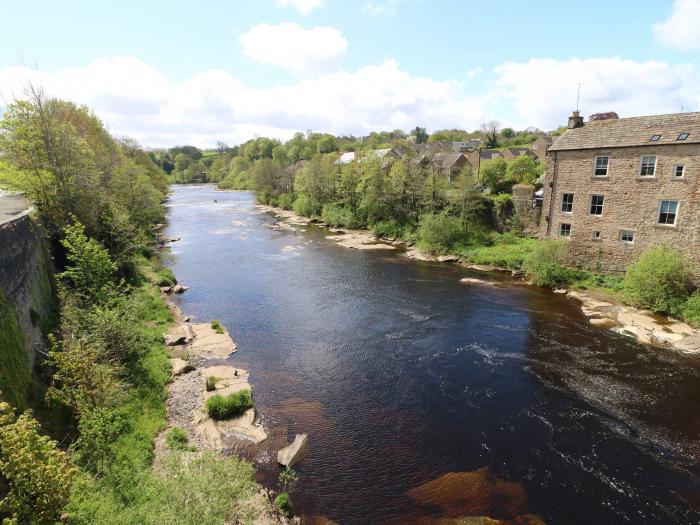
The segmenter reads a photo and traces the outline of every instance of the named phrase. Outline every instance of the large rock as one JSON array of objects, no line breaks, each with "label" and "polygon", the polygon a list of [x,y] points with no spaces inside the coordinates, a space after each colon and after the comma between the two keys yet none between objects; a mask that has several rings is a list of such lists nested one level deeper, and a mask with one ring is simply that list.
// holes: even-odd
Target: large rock
[{"label": "large rock", "polygon": [[193,368],[190,363],[182,359],[174,358],[170,360],[172,368],[172,372],[174,376],[177,376],[190,371],[194,369]]},{"label": "large rock", "polygon": [[300,458],[308,443],[308,434],[297,434],[293,443],[290,445],[280,450],[277,457],[279,464],[289,467],[293,466]]},{"label": "large rock", "polygon": [[193,323],[189,325],[194,335],[190,348],[192,354],[198,356],[205,356],[215,358],[225,358],[232,353],[238,351],[227,330],[224,329],[223,333],[218,333],[213,329],[209,323]]},{"label": "large rock", "polygon": [[166,346],[177,346],[187,344],[191,339],[189,332],[184,326],[180,325],[171,328],[165,335],[164,339]]},{"label": "large rock", "polygon": [[189,287],[179,284],[178,284],[173,287],[172,288],[172,292],[177,294],[181,294],[188,290],[190,288]]}]

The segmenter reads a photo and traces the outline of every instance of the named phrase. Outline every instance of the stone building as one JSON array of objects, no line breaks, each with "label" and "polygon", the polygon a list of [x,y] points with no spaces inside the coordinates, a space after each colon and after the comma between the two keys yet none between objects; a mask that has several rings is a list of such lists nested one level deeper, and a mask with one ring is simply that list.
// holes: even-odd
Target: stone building
[{"label": "stone building", "polygon": [[536,157],[540,160],[545,159],[548,153],[549,149],[553,143],[553,137],[549,136],[538,136],[532,145],[532,150]]},{"label": "stone building", "polygon": [[697,199],[700,186],[700,113],[685,113],[583,122],[577,111],[569,119],[568,128],[549,148],[548,167],[545,179],[540,236],[544,238],[558,238],[567,240],[569,263],[581,267],[623,273],[629,264],[636,261],[645,248],[665,244],[683,253],[695,266],[695,273],[700,275],[700,206]]}]

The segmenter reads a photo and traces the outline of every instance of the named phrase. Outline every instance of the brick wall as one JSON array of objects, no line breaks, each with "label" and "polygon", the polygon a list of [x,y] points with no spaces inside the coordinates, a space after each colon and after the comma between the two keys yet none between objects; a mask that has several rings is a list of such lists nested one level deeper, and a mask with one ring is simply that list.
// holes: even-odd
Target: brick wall
[{"label": "brick wall", "polygon": [[[575,266],[617,273],[624,272],[628,264],[635,262],[645,248],[663,243],[682,252],[696,265],[695,271],[700,277],[700,207],[698,203],[698,191],[700,187],[700,145],[674,145],[551,152],[546,176],[542,218],[540,222],[540,237],[559,237],[559,224],[564,223],[571,224],[571,235],[568,240],[567,261]],[[657,225],[659,200],[679,200],[679,209],[675,227]],[[638,177],[641,155],[657,155],[656,176],[650,180]],[[594,177],[594,156],[606,156],[610,158],[607,177]],[[605,195],[602,216],[596,216],[589,213],[592,195]],[[574,193],[572,213],[561,212],[562,193]],[[622,229],[635,231],[634,243],[620,242],[620,233]],[[673,179],[674,166],[685,165],[685,178],[678,180]],[[599,241],[593,238],[593,231],[601,232]],[[545,217],[551,214],[549,225]]]}]

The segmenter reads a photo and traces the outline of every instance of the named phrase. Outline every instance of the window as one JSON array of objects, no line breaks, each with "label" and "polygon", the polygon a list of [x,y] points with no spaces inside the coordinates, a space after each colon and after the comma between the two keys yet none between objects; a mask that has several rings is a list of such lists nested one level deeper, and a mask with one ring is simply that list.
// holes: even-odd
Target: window
[{"label": "window", "polygon": [[658,219],[656,224],[663,225],[670,225],[672,226],[676,224],[678,209],[678,201],[668,200],[662,200],[660,202]]},{"label": "window", "polygon": [[633,231],[627,230],[621,230],[620,235],[620,241],[626,243],[633,243],[634,241],[634,237],[635,235]]},{"label": "window", "polygon": [[685,140],[689,137],[689,133],[681,133],[677,136],[677,140]]},{"label": "window", "polygon": [[605,156],[595,157],[595,165],[594,176],[607,176],[608,174],[609,161],[609,157]]},{"label": "window", "polygon": [[601,240],[602,238],[602,232],[600,231],[594,231],[593,234],[593,240]]},{"label": "window", "polygon": [[656,164],[657,158],[655,155],[645,155],[641,157],[639,177],[654,177],[655,173]]},{"label": "window", "polygon": [[684,177],[685,166],[683,165],[676,165],[674,168],[673,178],[679,179]]},{"label": "window", "polygon": [[573,206],[574,194],[570,193],[562,193],[562,198],[561,211],[567,213],[571,213]]},{"label": "window", "polygon": [[571,231],[571,224],[565,223],[561,223],[560,225],[559,236],[562,237],[570,237]]},{"label": "window", "polygon": [[604,195],[594,195],[591,197],[590,214],[593,215],[602,215],[603,211]]},{"label": "window", "polygon": [[661,135],[656,134],[651,136],[650,141],[659,141],[661,137]]}]

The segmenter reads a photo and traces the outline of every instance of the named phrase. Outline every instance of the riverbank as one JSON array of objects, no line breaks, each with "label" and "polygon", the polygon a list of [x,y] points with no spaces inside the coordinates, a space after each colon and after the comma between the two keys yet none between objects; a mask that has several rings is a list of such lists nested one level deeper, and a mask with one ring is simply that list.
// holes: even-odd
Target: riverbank
[{"label": "riverbank", "polygon": [[[700,353],[700,331],[679,320],[662,316],[624,304],[619,298],[603,289],[599,290],[595,289],[586,290],[561,288],[553,290],[552,293],[565,295],[580,303],[581,310],[592,325],[630,337],[644,344],[649,344],[672,349],[686,353]],[[403,255],[416,261],[457,264],[467,269],[487,274],[496,272],[508,274],[519,282],[529,284],[523,271],[490,264],[480,264],[462,256],[453,254],[437,255],[424,252],[412,242],[400,239],[378,236],[368,230],[355,230],[343,228],[336,228],[320,220],[313,220],[291,211],[257,203],[255,208],[261,213],[269,213],[283,220],[274,227],[286,229],[312,224],[327,228],[333,234],[325,237],[346,248],[365,250],[402,250]],[[477,285],[489,282],[481,279],[466,278],[461,283]]]}]

